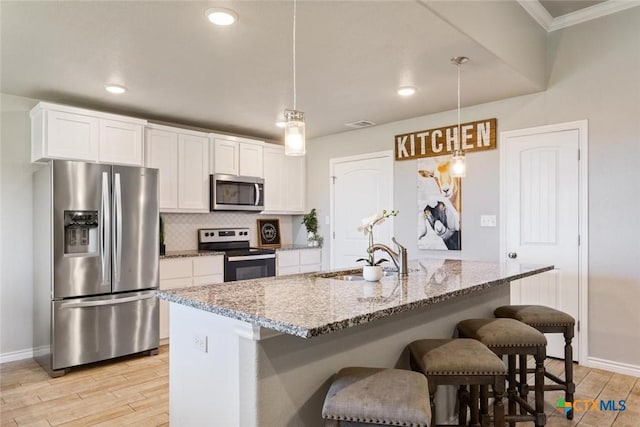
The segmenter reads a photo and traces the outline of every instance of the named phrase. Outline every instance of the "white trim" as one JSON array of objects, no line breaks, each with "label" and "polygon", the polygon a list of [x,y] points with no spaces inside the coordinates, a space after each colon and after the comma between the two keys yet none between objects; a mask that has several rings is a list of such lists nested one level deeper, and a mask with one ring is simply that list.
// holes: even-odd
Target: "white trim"
[{"label": "white trim", "polygon": [[[334,202],[334,186],[332,180],[334,173],[334,168],[336,164],[341,163],[387,157],[391,163],[392,168],[391,183],[390,182],[391,199],[394,200],[394,193],[393,180],[394,176],[393,159],[394,159],[392,150],[350,156],[329,159],[330,167],[329,174],[330,202],[330,217],[329,244],[327,245],[325,240],[325,246],[329,248],[330,269],[335,268],[334,253],[336,252],[333,250],[334,238],[335,209]],[[394,231],[393,225],[394,221],[390,221],[390,232],[392,236]]]},{"label": "white trim", "polygon": [[578,362],[583,363],[588,360],[588,321],[589,317],[588,304],[589,285],[588,280],[588,250],[589,246],[588,223],[588,120],[570,122],[501,132],[499,149],[500,161],[500,219],[500,243],[499,248],[500,252],[499,259],[504,262],[506,254],[506,225],[504,219],[506,215],[506,183],[504,178],[506,171],[506,140],[511,137],[523,136],[571,130],[577,130],[579,134],[579,148],[580,152],[579,173],[579,232],[580,238],[579,255],[579,275],[578,279],[579,297],[579,312],[580,330],[575,332],[579,339],[579,347],[576,353]]},{"label": "white trim", "polygon": [[550,31],[550,28],[554,19],[549,13],[542,5],[539,1],[535,0],[517,0],[519,4],[523,7],[527,13],[529,13],[540,26],[548,32]]},{"label": "white trim", "polygon": [[0,364],[4,364],[4,363],[27,359],[30,359],[34,357],[34,352],[33,348],[26,349],[12,352],[9,352],[0,354]]},{"label": "white trim", "polygon": [[564,28],[612,14],[640,5],[640,3],[636,0],[610,0],[564,15],[554,18],[548,30],[549,32]]},{"label": "white trim", "polygon": [[637,0],[610,0],[564,15],[553,18],[538,0],[517,0],[526,12],[530,14],[539,25],[548,32],[550,32],[602,17],[640,5]]},{"label": "white trim", "polygon": [[585,366],[590,368],[594,368],[601,369],[613,372],[636,377],[640,377],[640,366],[624,363],[607,360],[593,357],[589,357]]}]

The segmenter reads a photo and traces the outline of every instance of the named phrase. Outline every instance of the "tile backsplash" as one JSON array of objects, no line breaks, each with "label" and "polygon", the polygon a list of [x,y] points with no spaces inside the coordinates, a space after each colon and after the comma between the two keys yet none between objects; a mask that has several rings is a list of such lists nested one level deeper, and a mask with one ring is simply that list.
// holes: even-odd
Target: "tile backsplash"
[{"label": "tile backsplash", "polygon": [[167,251],[190,250],[197,249],[197,229],[204,228],[248,227],[250,231],[251,246],[257,246],[257,219],[279,218],[282,245],[293,244],[292,220],[293,216],[263,215],[254,213],[234,212],[213,212],[215,213],[192,214],[170,213],[160,213],[164,221],[165,233],[165,243]]}]

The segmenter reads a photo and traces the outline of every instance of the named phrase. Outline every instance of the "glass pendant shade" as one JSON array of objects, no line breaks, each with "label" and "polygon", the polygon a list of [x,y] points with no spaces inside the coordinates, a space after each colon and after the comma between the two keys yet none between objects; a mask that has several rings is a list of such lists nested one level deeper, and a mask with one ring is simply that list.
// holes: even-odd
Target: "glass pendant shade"
[{"label": "glass pendant shade", "polygon": [[464,153],[459,150],[455,150],[451,158],[450,172],[452,177],[460,178],[464,178],[466,175],[466,159]]},{"label": "glass pendant shade", "polygon": [[286,120],[284,129],[285,131],[285,155],[290,156],[302,156],[306,154],[305,133],[304,113],[296,110],[285,110],[285,118]]}]

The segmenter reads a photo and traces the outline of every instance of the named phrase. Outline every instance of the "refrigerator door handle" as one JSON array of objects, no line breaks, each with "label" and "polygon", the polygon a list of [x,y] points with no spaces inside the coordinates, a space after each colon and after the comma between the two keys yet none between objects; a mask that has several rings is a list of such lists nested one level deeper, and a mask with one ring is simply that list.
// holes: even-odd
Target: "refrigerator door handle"
[{"label": "refrigerator door handle", "polygon": [[108,172],[102,172],[102,186],[101,209],[101,217],[99,220],[100,225],[99,236],[101,243],[101,247],[100,256],[102,272],[102,285],[108,285],[110,281],[109,275],[110,273],[110,268],[107,262],[111,251],[110,248],[110,237],[111,233],[110,224],[111,220],[109,194],[109,176]]},{"label": "refrigerator door handle", "polygon": [[260,187],[258,183],[255,183],[256,197],[255,206],[257,206],[260,204],[261,194]]},{"label": "refrigerator door handle", "polygon": [[121,178],[120,173],[114,173],[114,236],[113,249],[114,277],[113,283],[114,287],[120,282],[122,247],[122,205]]},{"label": "refrigerator door handle", "polygon": [[93,301],[75,302],[66,302],[60,305],[61,309],[72,308],[81,308],[101,306],[114,305],[132,302],[149,299],[155,297],[155,293],[146,293],[146,294],[128,297],[112,299],[97,300]]}]

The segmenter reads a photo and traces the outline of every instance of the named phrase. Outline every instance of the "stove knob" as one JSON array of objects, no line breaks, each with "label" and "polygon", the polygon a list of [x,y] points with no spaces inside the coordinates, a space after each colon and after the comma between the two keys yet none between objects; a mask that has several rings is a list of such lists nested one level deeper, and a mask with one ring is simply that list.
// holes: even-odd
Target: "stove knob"
[{"label": "stove knob", "polygon": [[209,234],[208,231],[207,233],[206,231],[205,236],[207,236],[208,238]]}]

